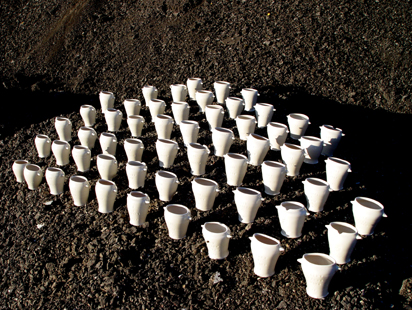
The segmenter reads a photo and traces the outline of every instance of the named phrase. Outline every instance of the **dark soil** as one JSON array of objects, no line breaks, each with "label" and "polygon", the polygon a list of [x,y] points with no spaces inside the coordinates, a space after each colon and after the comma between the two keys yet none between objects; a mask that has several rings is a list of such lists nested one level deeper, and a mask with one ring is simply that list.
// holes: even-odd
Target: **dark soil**
[{"label": "dark soil", "polygon": [[[98,308],[147,309],[412,309],[412,273],[410,243],[412,214],[408,193],[412,193],[410,159],[411,83],[412,11],[410,1],[244,1],[204,1],[200,0],[128,1],[48,1],[0,1],[1,73],[0,153],[1,163],[0,178],[1,204],[0,229],[1,309],[94,309]],[[25,159],[46,168],[56,166],[54,157],[39,160],[34,144],[35,134],[46,134],[53,140],[58,138],[54,126],[54,117],[62,115],[73,121],[73,145],[79,144],[76,132],[83,123],[79,114],[80,105],[90,104],[100,109],[98,95],[101,90],[113,91],[116,97],[115,107],[125,112],[122,103],[127,98],[143,99],[141,88],[146,84],[158,86],[160,98],[167,102],[166,114],[171,115],[169,84],[184,83],[191,76],[203,78],[205,89],[213,90],[213,81],[226,80],[232,84],[231,96],[240,96],[241,88],[254,87],[260,91],[259,102],[272,103],[276,109],[272,120],[286,124],[286,115],[294,112],[307,114],[311,121],[306,135],[319,136],[319,126],[329,124],[343,129],[345,134],[334,155],[350,162],[353,170],[341,191],[331,193],[323,212],[308,216],[300,239],[287,239],[281,235],[276,205],[289,199],[305,203],[302,181],[310,176],[326,179],[324,157],[315,165],[304,164],[298,177],[287,177],[279,195],[274,197],[263,194],[264,201],[253,224],[239,224],[232,188],[226,184],[223,159],[210,155],[204,177],[217,181],[221,190],[211,212],[196,211],[190,182],[192,178],[179,129],[176,125],[171,136],[179,142],[180,150],[172,168],[181,183],[172,201],[190,207],[193,218],[185,238],[176,242],[169,238],[163,215],[164,202],[159,201],[153,177],[159,168],[155,146],[157,136],[147,106],[140,111],[146,120],[142,140],[145,146],[143,161],[148,165],[148,177],[143,191],[152,198],[147,223],[142,227],[130,226],[125,198],[129,191],[125,172],[126,158],[121,141],[131,136],[125,118],[117,135],[119,171],[114,180],[119,190],[113,214],[98,213],[94,186],[99,177],[94,160],[101,150],[98,141],[93,152],[92,170],[85,174],[92,186],[87,207],[74,207],[66,181],[64,195],[51,196],[44,178],[38,190],[30,191],[25,184],[16,183],[11,167],[16,159]],[[305,290],[306,283],[298,259],[305,253],[329,251],[325,225],[333,221],[354,223],[350,201],[358,196],[370,197],[383,203],[388,218],[382,219],[373,235],[358,241],[349,263],[336,273],[329,287],[330,294],[322,301],[308,297]],[[254,276],[249,237],[256,232],[265,233],[280,240],[285,251],[278,260],[276,274],[267,279]],[[232,232],[228,257],[221,261],[209,260],[200,225],[208,221],[219,221],[229,226]],[[208,126],[196,103],[191,101],[191,118],[201,123],[199,142],[213,148]],[[249,166],[243,186],[263,191],[260,167]],[[229,151],[246,155],[246,143],[237,138]],[[95,130],[100,134],[108,129],[100,110]],[[71,164],[65,167],[66,179],[78,172],[71,157]],[[225,117],[223,127],[232,129],[238,138],[235,122]],[[281,153],[270,150],[265,159],[279,161]],[[258,129],[256,133],[267,137],[266,129]],[[213,283],[217,271],[222,281]]]}]

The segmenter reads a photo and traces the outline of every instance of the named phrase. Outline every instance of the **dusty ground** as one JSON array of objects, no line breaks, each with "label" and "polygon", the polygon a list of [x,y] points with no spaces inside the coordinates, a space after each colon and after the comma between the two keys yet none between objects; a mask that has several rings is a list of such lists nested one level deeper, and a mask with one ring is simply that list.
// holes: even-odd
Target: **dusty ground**
[{"label": "dusty ground", "polygon": [[[3,107],[0,117],[0,152],[1,228],[0,265],[3,273],[0,288],[2,309],[34,308],[67,309],[123,308],[138,309],[275,309],[411,309],[412,274],[410,249],[411,211],[407,198],[410,191],[410,151],[406,148],[410,139],[411,103],[411,54],[412,12],[410,1],[326,1],[310,3],[306,1],[140,1],[136,5],[119,1],[40,1],[1,1],[0,7],[1,95]],[[317,166],[304,164],[298,177],[287,177],[279,196],[265,198],[254,224],[239,224],[231,187],[226,185],[223,160],[213,155],[209,157],[205,177],[218,181],[221,191],[212,210],[206,213],[195,210],[190,182],[192,178],[179,130],[176,125],[172,135],[181,147],[173,168],[181,183],[172,201],[190,207],[193,219],[185,239],[173,242],[168,236],[163,214],[164,203],[159,201],[153,176],[159,168],[154,144],[157,138],[147,107],[140,112],[147,120],[142,139],[146,148],[142,157],[150,172],[144,190],[152,200],[145,227],[134,227],[129,224],[126,206],[127,182],[125,170],[126,156],[120,143],[117,153],[119,172],[114,180],[119,190],[113,214],[99,214],[93,186],[99,178],[94,159],[101,152],[98,143],[93,151],[92,171],[84,175],[93,183],[87,207],[74,207],[67,184],[62,196],[50,196],[45,179],[38,190],[30,192],[24,184],[16,184],[11,167],[15,159],[25,159],[45,169],[56,164],[53,156],[45,160],[38,159],[33,140],[39,132],[55,140],[54,116],[68,116],[73,122],[73,145],[79,144],[76,132],[83,123],[78,112],[81,104],[91,104],[100,109],[98,94],[100,90],[113,91],[116,96],[115,107],[125,112],[122,103],[127,98],[143,99],[140,88],[147,83],[159,87],[159,97],[167,102],[166,114],[171,115],[170,83],[185,83],[190,76],[202,77],[205,89],[213,90],[213,81],[226,80],[232,84],[231,96],[239,96],[243,87],[255,87],[261,94],[259,101],[272,103],[277,110],[271,120],[286,123],[286,114],[295,112],[307,114],[312,122],[306,134],[319,136],[319,125],[329,124],[343,129],[345,134],[334,156],[350,161],[353,171],[346,180],[344,190],[331,193],[323,212],[308,216],[300,239],[287,239],[281,235],[276,205],[287,200],[305,202],[302,181],[309,176],[326,178],[323,158]],[[366,196],[382,202],[388,217],[380,222],[374,235],[358,241],[350,262],[335,274],[325,300],[310,299],[306,294],[304,277],[297,259],[310,252],[328,253],[326,224],[336,220],[354,224],[350,201],[358,196]],[[267,279],[254,276],[249,236],[260,231],[277,238],[286,249],[277,262],[275,275]],[[233,235],[228,258],[222,261],[209,260],[200,225],[208,221],[219,221],[229,225]],[[190,118],[201,122],[199,142],[214,150],[206,119],[192,100]],[[249,166],[243,186],[263,191],[260,168]],[[229,151],[246,154],[246,144],[237,138]],[[117,137],[120,142],[131,135],[124,119]],[[66,179],[77,173],[73,159],[65,168]],[[107,129],[100,112],[95,129],[99,134]],[[235,121],[225,118],[223,126],[237,132]],[[279,152],[270,151],[265,159],[280,161]],[[223,281],[212,283],[217,271]],[[266,136],[266,129],[258,129],[256,133]]]}]

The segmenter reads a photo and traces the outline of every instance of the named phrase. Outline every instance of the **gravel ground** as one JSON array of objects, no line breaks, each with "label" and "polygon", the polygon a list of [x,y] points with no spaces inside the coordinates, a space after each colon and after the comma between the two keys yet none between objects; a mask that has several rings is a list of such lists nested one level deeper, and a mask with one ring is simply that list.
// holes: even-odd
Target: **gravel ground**
[{"label": "gravel ground", "polygon": [[[410,1],[332,1],[308,2],[167,0],[143,1],[133,4],[121,1],[40,1],[0,3],[1,69],[0,93],[4,109],[0,116],[0,155],[1,227],[0,265],[3,273],[0,289],[2,298],[1,309],[94,309],[98,308],[147,309],[412,309],[412,272],[409,245],[411,211],[407,202],[407,193],[411,192],[409,154],[404,143],[410,139],[411,103],[411,54],[412,12]],[[273,104],[275,111],[272,121],[286,124],[288,113],[308,114],[311,123],[305,134],[319,137],[319,126],[329,124],[342,129],[345,134],[334,155],[351,163],[352,170],[345,182],[343,190],[330,193],[324,211],[310,214],[306,219],[300,239],[282,237],[276,205],[286,201],[306,202],[302,181],[309,177],[326,178],[324,155],[316,165],[303,164],[299,176],[286,178],[278,196],[264,194],[261,167],[249,166],[242,186],[261,191],[264,199],[253,224],[239,223],[232,187],[226,184],[224,160],[216,156],[208,124],[195,101],[190,101],[190,119],[200,122],[199,142],[211,150],[203,177],[217,181],[220,189],[212,210],[203,212],[196,209],[191,184],[193,179],[179,127],[174,124],[172,138],[178,142],[180,149],[172,167],[164,169],[175,173],[181,183],[171,202],[185,205],[190,209],[192,218],[185,238],[175,241],[168,236],[163,209],[168,203],[160,201],[155,184],[155,174],[160,168],[155,146],[157,135],[141,91],[145,84],[155,85],[166,104],[165,114],[172,115],[170,84],[183,83],[192,76],[203,78],[203,89],[213,90],[213,82],[223,80],[231,83],[230,96],[240,97],[242,88],[256,87],[260,94],[258,101]],[[51,196],[45,178],[34,192],[16,181],[11,167],[16,159],[24,159],[44,169],[57,166],[54,156],[40,160],[34,145],[35,134],[46,134],[53,140],[59,139],[53,123],[56,116],[68,117],[73,123],[71,147],[80,143],[76,133],[83,124],[79,111],[80,105],[91,104],[98,110],[95,129],[98,134],[108,131],[97,96],[102,89],[116,94],[115,107],[124,113],[123,100],[130,98],[141,99],[143,107],[140,113],[146,120],[141,139],[145,147],[142,160],[149,167],[145,186],[140,190],[148,194],[151,200],[146,223],[138,227],[130,225],[126,202],[129,189],[125,170],[127,158],[123,148],[124,140],[131,136],[125,117],[116,135],[119,142],[116,155],[120,169],[114,180],[118,188],[113,214],[99,214],[94,184],[100,179],[95,160],[102,151],[98,142],[92,152],[91,171],[79,173],[71,156],[69,165],[63,167],[66,182],[63,195]],[[360,195],[382,202],[388,216],[379,223],[373,235],[358,241],[350,261],[333,276],[326,299],[314,299],[307,296],[305,278],[297,259],[310,252],[329,253],[326,225],[336,220],[354,224],[351,201]],[[285,250],[279,257],[273,277],[263,278],[255,276],[249,238],[255,233],[263,233],[278,239]],[[230,227],[229,257],[223,260],[210,260],[200,226],[209,221],[219,221]],[[67,180],[78,173],[90,181],[91,189],[87,206],[74,207]],[[222,127],[231,129],[236,134],[229,152],[247,155],[246,142],[239,139],[236,122],[225,115]],[[270,150],[264,160],[281,161],[280,152]],[[255,134],[267,137],[267,128],[257,128]],[[299,144],[288,136],[288,143]]]}]

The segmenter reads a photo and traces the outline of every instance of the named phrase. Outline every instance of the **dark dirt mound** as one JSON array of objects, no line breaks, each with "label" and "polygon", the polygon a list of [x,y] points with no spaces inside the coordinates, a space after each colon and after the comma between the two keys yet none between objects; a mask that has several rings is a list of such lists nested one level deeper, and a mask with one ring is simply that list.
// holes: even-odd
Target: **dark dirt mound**
[{"label": "dark dirt mound", "polygon": [[[412,283],[411,256],[408,251],[411,212],[406,199],[411,189],[409,155],[407,147],[411,109],[411,47],[412,13],[410,1],[325,1],[321,3],[257,1],[140,1],[134,4],[117,1],[78,1],[0,2],[1,78],[0,92],[3,104],[0,147],[1,233],[0,262],[3,272],[1,285],[2,309],[50,308],[211,309],[275,309],[410,309]],[[169,84],[184,83],[191,76],[202,77],[205,89],[213,90],[213,81],[225,80],[231,83],[230,95],[240,97],[241,88],[254,87],[260,91],[259,101],[273,104],[276,109],[272,121],[286,123],[288,114],[295,112],[309,115],[311,124],[305,134],[319,137],[319,126],[329,124],[343,129],[344,135],[334,155],[350,162],[353,172],[348,176],[343,190],[330,193],[324,212],[308,215],[301,238],[287,239],[281,235],[276,205],[289,200],[305,203],[302,181],[310,176],[326,179],[324,156],[317,165],[304,164],[298,177],[287,177],[279,195],[273,197],[264,194],[260,167],[249,166],[243,186],[262,191],[264,200],[253,225],[239,223],[232,192],[235,188],[227,185],[223,159],[210,154],[204,177],[219,182],[220,192],[211,211],[203,212],[195,210],[191,182],[194,178],[191,174],[179,127],[174,125],[172,136],[181,146],[174,164],[169,170],[177,174],[181,185],[171,202],[186,205],[193,215],[186,238],[175,242],[169,238],[163,215],[164,202],[159,200],[154,178],[159,167],[155,145],[157,137],[148,108],[144,105],[140,114],[147,120],[141,139],[146,147],[142,159],[149,167],[144,191],[152,198],[146,224],[142,227],[130,226],[125,198],[129,191],[125,169],[127,160],[122,143],[130,134],[125,118],[117,135],[119,171],[114,180],[118,188],[114,213],[99,214],[94,188],[99,177],[95,159],[101,151],[98,141],[92,152],[92,170],[85,174],[92,186],[87,207],[74,207],[67,182],[63,195],[51,196],[44,178],[38,190],[30,191],[25,184],[16,183],[11,167],[16,159],[25,159],[46,169],[57,165],[54,157],[39,159],[33,142],[36,134],[45,134],[55,141],[54,117],[62,115],[73,121],[72,146],[78,144],[77,132],[83,123],[78,111],[81,105],[90,104],[100,109],[98,94],[101,90],[113,91],[116,97],[115,107],[125,112],[122,103],[126,98],[138,98],[144,103],[141,88],[146,84],[155,85],[167,106],[165,114],[172,115]],[[336,273],[330,285],[328,298],[319,300],[308,297],[305,290],[306,282],[298,259],[305,253],[329,251],[325,225],[333,221],[354,223],[350,201],[358,196],[370,197],[383,203],[387,217],[380,222],[374,234],[358,241],[349,263]],[[275,275],[267,279],[255,276],[249,238],[257,231],[278,238],[285,250],[278,260]],[[200,225],[209,221],[219,221],[229,226],[232,233],[229,256],[221,261],[209,260]],[[190,101],[190,118],[199,122],[201,127],[198,142],[214,149],[206,119],[194,101]],[[246,155],[246,142],[239,139],[235,121],[225,116],[223,127],[232,129],[236,137],[229,151]],[[66,181],[77,172],[73,158],[64,168]],[[108,129],[99,109],[95,130],[100,134]],[[265,160],[281,161],[280,152],[269,151]],[[268,136],[265,128],[256,130],[257,135]]]}]

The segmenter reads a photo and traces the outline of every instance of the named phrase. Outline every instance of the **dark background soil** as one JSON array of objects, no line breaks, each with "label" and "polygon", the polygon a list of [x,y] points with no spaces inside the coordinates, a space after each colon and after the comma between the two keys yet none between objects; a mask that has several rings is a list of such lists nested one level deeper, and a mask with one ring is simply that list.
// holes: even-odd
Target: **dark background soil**
[{"label": "dark background soil", "polygon": [[[411,309],[412,295],[411,241],[410,175],[411,69],[412,10],[410,1],[212,1],[192,0],[138,1],[134,4],[122,1],[39,1],[0,1],[1,71],[0,156],[1,160],[0,181],[1,201],[0,231],[1,309],[85,309],[108,308],[141,309],[275,309]],[[124,111],[122,101],[128,98],[143,99],[141,88],[147,83],[159,88],[159,97],[168,103],[166,114],[171,115],[170,83],[184,83],[191,76],[202,78],[205,89],[213,90],[213,81],[226,80],[232,84],[231,96],[240,96],[241,88],[254,87],[260,91],[259,102],[270,102],[277,108],[272,120],[286,124],[286,115],[294,112],[307,114],[312,122],[306,134],[319,136],[319,125],[329,124],[343,129],[345,134],[334,156],[350,161],[353,171],[346,180],[344,190],[331,193],[323,212],[308,216],[301,239],[287,239],[281,236],[275,205],[287,200],[305,202],[302,181],[309,176],[326,178],[323,158],[318,165],[303,165],[300,176],[287,178],[278,197],[266,196],[253,225],[239,224],[231,187],[226,185],[223,160],[210,155],[205,177],[218,181],[221,191],[211,212],[196,211],[190,183],[192,178],[178,127],[174,127],[173,136],[182,146],[172,170],[182,182],[172,202],[184,204],[193,211],[186,239],[172,241],[168,236],[163,216],[163,205],[154,186],[154,174],[159,168],[154,144],[157,138],[147,107],[140,112],[147,120],[142,139],[146,148],[142,158],[150,170],[144,190],[152,200],[145,227],[134,227],[129,224],[126,206],[127,182],[125,170],[126,156],[120,143],[116,156],[119,162],[119,173],[114,180],[119,189],[114,213],[98,214],[94,186],[99,177],[94,161],[101,150],[97,142],[93,154],[92,170],[85,175],[93,185],[87,207],[74,207],[67,184],[63,196],[51,197],[45,179],[38,190],[30,192],[24,184],[16,184],[11,167],[14,160],[25,159],[42,167],[56,166],[54,158],[38,159],[34,144],[35,135],[41,133],[55,140],[54,117],[62,115],[73,120],[73,145],[78,144],[77,131],[83,123],[78,112],[81,104],[91,104],[100,109],[98,94],[101,90],[113,91],[116,97],[115,107]],[[383,203],[388,217],[380,222],[374,235],[358,241],[350,262],[335,274],[325,300],[310,299],[306,294],[304,277],[297,259],[310,252],[329,253],[325,225],[334,220],[354,224],[350,201],[358,196],[370,197]],[[254,276],[249,236],[261,232],[278,238],[286,249],[278,261],[275,275],[265,279]],[[221,221],[232,229],[229,257],[222,261],[209,260],[200,225],[207,221]],[[199,121],[201,126],[199,142],[213,148],[207,124],[195,102],[191,102],[191,119]],[[260,168],[250,166],[243,185],[263,191]],[[246,143],[237,138],[229,151],[246,154]],[[98,134],[107,130],[104,119],[99,112],[96,128]],[[124,119],[117,140],[131,137]],[[77,173],[73,160],[65,169],[66,179]],[[237,132],[234,121],[226,118],[222,126]],[[270,151],[265,159],[280,160],[279,152]],[[217,271],[223,281],[212,284]],[[266,136],[266,129],[258,129],[256,133]]]}]

